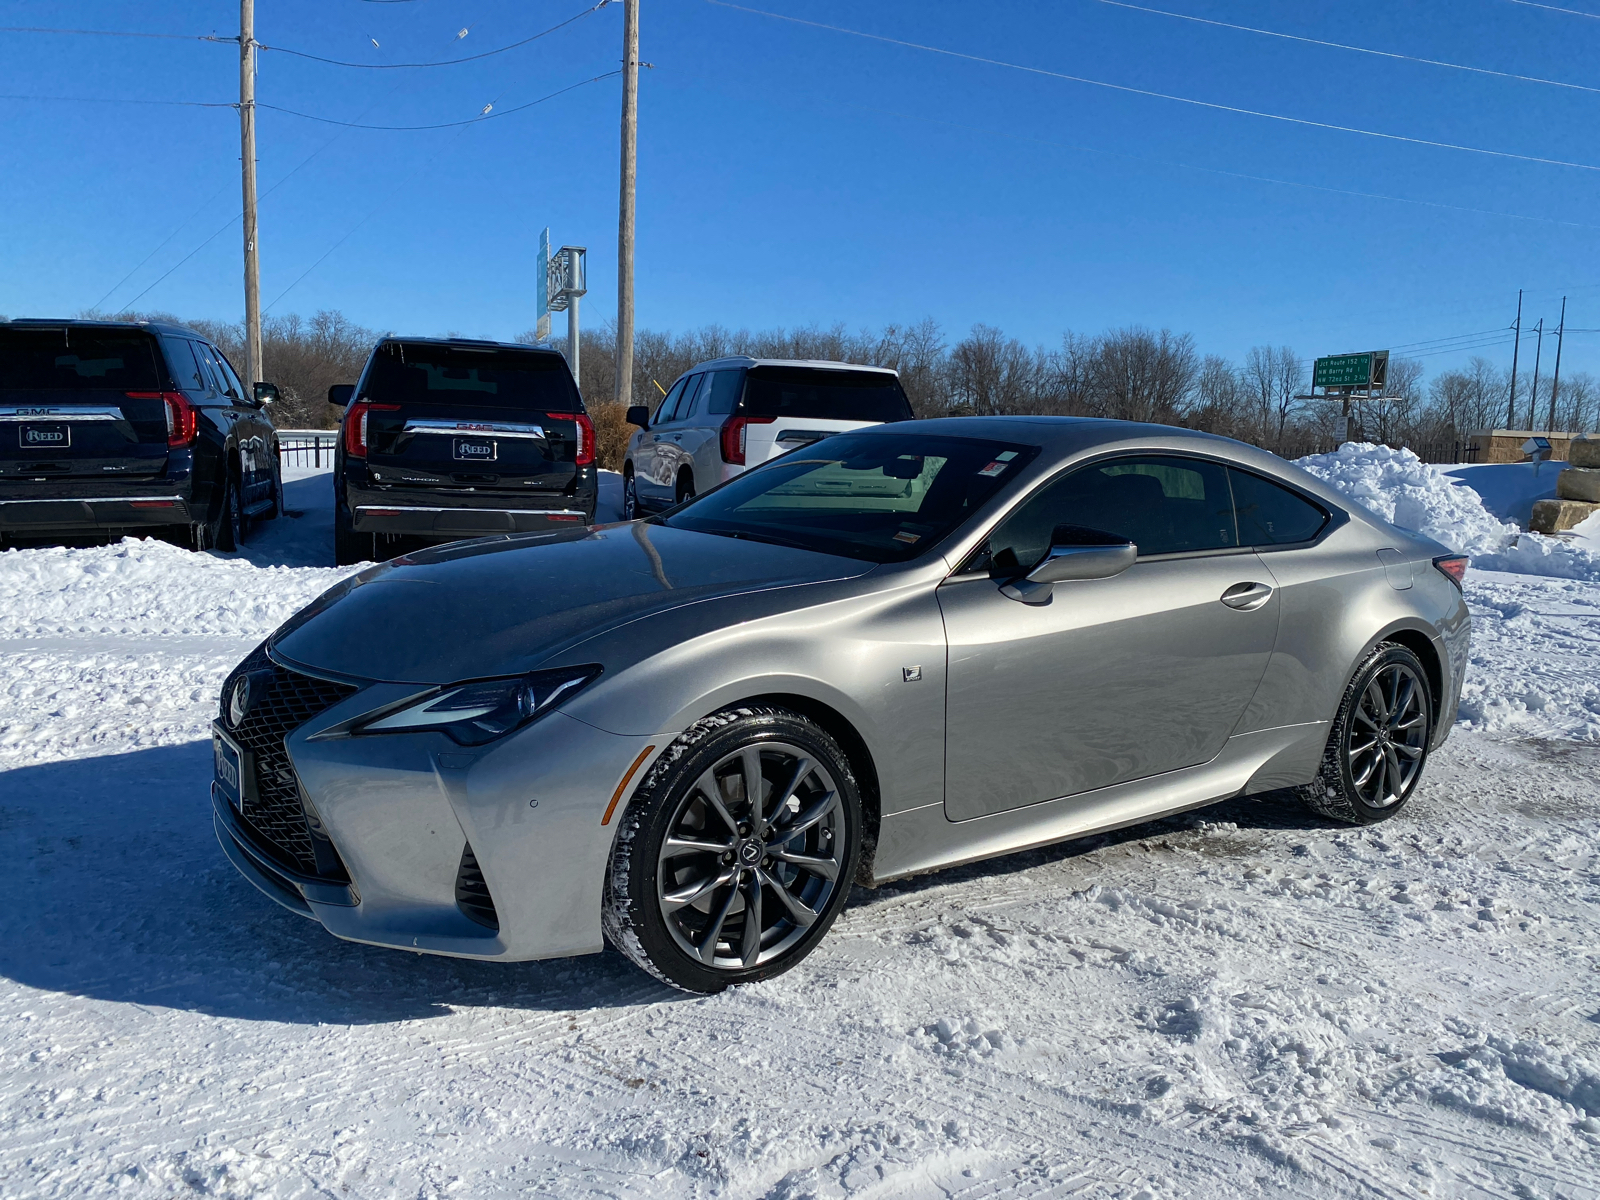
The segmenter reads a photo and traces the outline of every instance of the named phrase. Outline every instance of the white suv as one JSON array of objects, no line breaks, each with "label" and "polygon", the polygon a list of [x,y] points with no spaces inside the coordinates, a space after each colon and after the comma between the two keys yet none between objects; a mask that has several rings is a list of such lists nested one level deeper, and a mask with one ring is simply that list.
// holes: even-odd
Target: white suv
[{"label": "white suv", "polygon": [[652,416],[645,406],[631,406],[626,419],[640,428],[630,439],[624,464],[624,516],[631,520],[643,512],[671,507],[760,463],[839,432],[912,417],[910,406],[895,370],[826,361],[757,359],[740,356],[707,361],[686,371],[667,392]]}]

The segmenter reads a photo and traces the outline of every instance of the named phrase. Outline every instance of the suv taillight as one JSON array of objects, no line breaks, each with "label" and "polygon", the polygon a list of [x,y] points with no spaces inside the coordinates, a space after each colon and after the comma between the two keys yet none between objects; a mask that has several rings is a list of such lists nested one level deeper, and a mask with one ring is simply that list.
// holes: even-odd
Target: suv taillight
[{"label": "suv taillight", "polygon": [[1437,557],[1432,560],[1434,566],[1449,578],[1460,588],[1463,584],[1464,577],[1469,563],[1469,558],[1464,555],[1447,555]]},{"label": "suv taillight", "polygon": [[723,424],[720,431],[721,455],[724,462],[736,465],[744,465],[746,461],[747,426],[751,424],[768,424],[774,421],[775,417],[756,417],[734,416],[728,418]]},{"label": "suv taillight", "polygon": [[160,399],[164,403],[167,432],[167,443],[170,448],[184,448],[193,444],[197,436],[197,411],[181,392],[126,392],[127,397],[134,399]]},{"label": "suv taillight", "polygon": [[592,465],[596,460],[596,432],[592,419],[586,414],[576,414],[573,419],[576,423],[577,444],[575,451],[575,462],[577,466]]},{"label": "suv taillight", "polygon": [[356,458],[365,458],[368,450],[368,436],[367,421],[369,411],[398,411],[400,406],[389,404],[375,404],[364,400],[355,402],[348,408],[345,420],[345,449],[348,456]]}]

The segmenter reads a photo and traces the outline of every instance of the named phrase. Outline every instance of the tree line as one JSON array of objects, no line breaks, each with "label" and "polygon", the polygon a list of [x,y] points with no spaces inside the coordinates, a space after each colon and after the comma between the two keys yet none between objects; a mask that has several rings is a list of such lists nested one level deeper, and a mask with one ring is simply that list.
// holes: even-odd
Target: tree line
[{"label": "tree line", "polygon": [[[1333,447],[1340,407],[1336,402],[1303,399],[1310,391],[1310,361],[1288,346],[1257,345],[1239,361],[1200,352],[1190,334],[1132,326],[1096,334],[1064,333],[1056,345],[1030,345],[981,323],[954,341],[931,318],[916,323],[852,332],[843,325],[736,332],[715,324],[677,333],[642,329],[635,336],[633,394],[637,403],[653,404],[682,372],[699,362],[727,355],[854,362],[896,368],[917,416],[1040,414],[1093,416],[1174,424],[1243,440],[1290,458]],[[1457,461],[1471,432],[1504,426],[1546,428],[1551,414],[1552,377],[1519,373],[1513,415],[1510,372],[1481,357],[1427,379],[1421,361],[1399,357],[1389,361],[1389,401],[1357,404],[1351,437],[1410,448],[1432,461]],[[265,373],[282,391],[274,417],[279,427],[332,428],[341,412],[324,401],[330,384],[354,381],[379,333],[356,324],[338,311],[270,317],[262,325]],[[618,466],[631,428],[610,398],[615,394],[615,328],[608,323],[582,336],[580,387],[599,431],[601,464]],[[1564,373],[1555,398],[1554,429],[1589,432],[1600,428],[1600,385],[1586,372]],[[203,320],[185,322],[210,337],[236,362],[242,361],[243,325]],[[533,342],[531,331],[516,340]]]}]

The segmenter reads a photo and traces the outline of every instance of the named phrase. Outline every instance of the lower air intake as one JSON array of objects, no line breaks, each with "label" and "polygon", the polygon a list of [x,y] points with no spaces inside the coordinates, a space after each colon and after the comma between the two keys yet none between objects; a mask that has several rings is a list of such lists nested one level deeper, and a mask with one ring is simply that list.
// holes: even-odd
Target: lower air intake
[{"label": "lower air intake", "polygon": [[470,843],[464,847],[456,879],[456,902],[460,911],[471,920],[489,929],[498,931],[499,923],[495,906]]}]

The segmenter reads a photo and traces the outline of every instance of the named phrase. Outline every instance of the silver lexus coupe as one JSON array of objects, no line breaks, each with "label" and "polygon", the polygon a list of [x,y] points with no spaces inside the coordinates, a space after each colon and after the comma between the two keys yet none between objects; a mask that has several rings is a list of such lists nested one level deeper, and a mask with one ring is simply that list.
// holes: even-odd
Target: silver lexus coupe
[{"label": "silver lexus coupe", "polygon": [[332,589],[285,624],[227,678],[215,727],[214,824],[227,856],[260,891],[345,939],[432,953],[511,961],[600,952],[606,940],[666,983],[705,993],[789,969],[822,939],[851,889],[1249,795],[1292,788],[1320,815],[1365,824],[1399,812],[1452,723],[1468,653],[1469,619],[1459,586],[1467,560],[1379,520],[1275,456],[1230,440],[1162,426],[1067,418],[969,418],[895,423],[835,436],[774,460],[649,520],[454,543],[369,568]]}]

